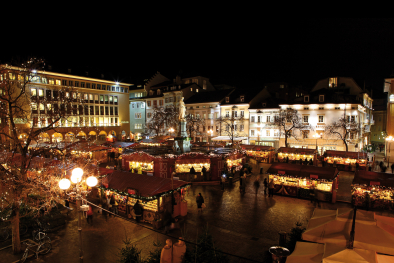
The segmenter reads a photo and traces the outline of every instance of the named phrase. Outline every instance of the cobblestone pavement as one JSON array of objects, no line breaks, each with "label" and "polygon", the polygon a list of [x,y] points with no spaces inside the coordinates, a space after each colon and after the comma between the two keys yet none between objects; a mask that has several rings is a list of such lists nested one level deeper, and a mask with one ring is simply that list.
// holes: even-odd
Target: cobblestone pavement
[{"label": "cobblestone pavement", "polygon": [[[207,227],[212,234],[217,247],[233,256],[229,256],[230,262],[250,262],[236,257],[239,256],[261,262],[267,262],[267,249],[274,245],[278,245],[279,239],[278,231],[284,231],[289,232],[297,221],[306,226],[308,220],[311,216],[315,205],[308,200],[282,196],[269,197],[264,195],[262,183],[256,196],[253,182],[258,174],[257,166],[253,166],[255,174],[249,177],[245,194],[241,195],[239,191],[239,182],[235,182],[231,188],[228,184],[223,192],[219,185],[206,185],[192,186],[186,198],[188,202],[188,214],[181,226],[182,230],[178,229],[172,230],[169,234],[174,237],[185,235],[187,240],[194,242],[198,234]],[[153,242],[159,241],[163,244],[168,237],[162,234],[163,230],[158,233],[119,218],[110,217],[107,221],[95,210],[93,226],[87,224],[83,218],[83,245],[85,262],[116,262],[118,253],[126,236],[141,250],[145,258],[153,248]],[[65,227],[56,233],[49,234],[52,240],[52,251],[48,254],[28,262],[48,262],[65,263],[78,262],[79,252],[79,237],[77,229],[77,215],[75,209],[70,215]],[[19,259],[22,255],[15,256],[11,254],[11,249],[5,249],[0,251],[1,262],[12,262]],[[194,197],[199,193],[203,195],[207,206],[202,213],[198,213]],[[321,202],[318,206],[322,208],[333,209],[340,207],[351,207],[350,203],[340,202],[334,204]],[[349,182],[352,177],[351,173],[347,174],[340,173],[340,181]],[[387,216],[394,216],[391,212],[378,213]],[[4,247],[8,242],[4,242],[0,247]],[[264,165],[265,172],[269,165]]]}]

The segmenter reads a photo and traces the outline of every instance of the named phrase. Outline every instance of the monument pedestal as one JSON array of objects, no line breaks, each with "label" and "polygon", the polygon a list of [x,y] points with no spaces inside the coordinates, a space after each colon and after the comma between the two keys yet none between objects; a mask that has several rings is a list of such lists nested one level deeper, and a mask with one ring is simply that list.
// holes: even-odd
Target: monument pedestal
[{"label": "monument pedestal", "polygon": [[180,128],[178,132],[178,136],[174,138],[174,151],[177,153],[184,153],[189,152],[191,151],[190,138],[188,138],[186,130],[186,122],[185,120],[181,120],[180,124]]}]

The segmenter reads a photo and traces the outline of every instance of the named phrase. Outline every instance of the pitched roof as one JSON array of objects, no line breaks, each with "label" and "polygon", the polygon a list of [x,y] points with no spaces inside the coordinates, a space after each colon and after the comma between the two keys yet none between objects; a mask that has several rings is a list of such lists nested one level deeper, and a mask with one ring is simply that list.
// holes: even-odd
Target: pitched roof
[{"label": "pitched roof", "polygon": [[[236,88],[229,96],[229,103],[226,103],[225,100],[222,104],[224,105],[229,104],[241,104],[250,103],[250,101],[263,89],[259,88],[248,88],[250,89],[244,88]],[[241,96],[244,96],[244,100],[242,103],[241,100]]]},{"label": "pitched roof", "polygon": [[235,90],[218,90],[220,91],[206,92],[202,92],[196,93],[185,101],[185,104],[204,103],[211,102],[220,102],[225,99],[225,97],[232,93]]}]

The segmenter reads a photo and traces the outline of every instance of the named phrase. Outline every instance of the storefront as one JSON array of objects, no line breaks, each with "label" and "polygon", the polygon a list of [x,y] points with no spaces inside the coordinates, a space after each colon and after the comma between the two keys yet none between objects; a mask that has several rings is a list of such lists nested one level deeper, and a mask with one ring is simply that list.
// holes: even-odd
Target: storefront
[{"label": "storefront", "polygon": [[119,214],[130,218],[135,216],[133,209],[134,204],[139,200],[144,209],[143,214],[143,220],[154,225],[157,229],[161,227],[164,211],[166,209],[172,213],[173,217],[187,215],[187,203],[185,199],[190,183],[178,180],[174,180],[126,172],[114,171],[113,173],[103,178],[101,187],[104,191],[106,195],[113,195],[118,202],[118,206]]},{"label": "storefront", "polygon": [[363,171],[357,170],[355,174],[352,184],[352,204],[353,204],[359,207],[368,207],[372,209],[381,209],[390,210],[394,209],[394,183],[393,176],[390,174],[367,171],[361,170]]},{"label": "storefront", "polygon": [[326,151],[324,154],[324,162],[330,166],[335,166],[340,170],[351,171],[355,171],[358,165],[358,170],[366,170],[367,162],[367,153],[359,152],[334,151]]},{"label": "storefront", "polygon": [[338,182],[337,177],[338,171],[336,168],[328,167],[321,167],[305,165],[300,165],[284,163],[273,163],[267,172],[269,175],[269,182],[273,179],[275,186],[274,193],[283,195],[287,195],[302,198],[310,198],[311,194],[315,194],[317,199],[323,201],[329,201],[335,203],[336,199],[336,190],[338,187]]},{"label": "storefront", "polygon": [[309,160],[315,161],[317,153],[316,149],[295,148],[286,147],[282,147],[278,149],[278,161],[281,162],[295,163],[301,161],[311,161]]},{"label": "storefront", "polygon": [[271,163],[274,158],[275,154],[275,148],[270,146],[249,145],[241,145],[241,148],[246,151],[247,156],[248,156],[254,159],[259,162],[270,163]]}]

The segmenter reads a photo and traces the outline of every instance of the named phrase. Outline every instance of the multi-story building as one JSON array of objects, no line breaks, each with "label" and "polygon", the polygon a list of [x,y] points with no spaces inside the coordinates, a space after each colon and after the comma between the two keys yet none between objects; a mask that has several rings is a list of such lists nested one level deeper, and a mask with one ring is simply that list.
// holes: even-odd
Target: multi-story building
[{"label": "multi-story building", "polygon": [[146,104],[145,100],[146,94],[145,88],[141,85],[134,88],[130,88],[129,93],[130,103],[129,107],[130,111],[130,130],[131,134],[130,140],[136,140],[141,139],[145,131],[146,115],[145,109]]},{"label": "multi-story building", "polygon": [[373,104],[373,110],[374,108],[373,115],[374,125],[371,126],[371,143],[377,145],[375,146],[383,145],[385,144],[386,132],[387,110],[387,98],[383,98],[385,99],[374,99]]},{"label": "multi-story building", "polygon": [[[290,108],[297,110],[301,117],[303,123],[312,127],[312,129],[305,129],[301,131],[297,139],[289,139],[288,142],[291,147],[302,147],[313,148],[318,147],[320,154],[327,150],[346,150],[345,144],[340,140],[331,135],[324,134],[326,126],[343,117],[350,121],[355,121],[359,126],[358,132],[349,134],[347,139],[349,151],[358,151],[362,150],[364,146],[370,144],[370,125],[373,125],[372,104],[372,100],[366,91],[362,90],[352,78],[337,77],[320,80],[309,93],[294,99],[293,103],[280,104],[280,109],[283,110]],[[285,145],[284,138],[280,138],[280,147]]]},{"label": "multi-story building", "polygon": [[[31,112],[31,120],[27,123],[32,129],[44,127],[49,123],[51,113],[62,109],[67,113],[67,117],[60,120],[56,125],[56,131],[52,129],[47,132],[40,135],[41,141],[61,141],[65,140],[72,141],[78,138],[82,138],[86,139],[91,138],[104,140],[109,135],[117,137],[119,139],[126,138],[130,134],[129,117],[129,112],[128,108],[119,106],[128,104],[129,100],[129,89],[132,84],[115,82],[110,80],[67,74],[45,71],[33,71],[30,82],[27,87],[31,94],[30,104]],[[20,70],[21,69],[7,65],[0,65],[0,79],[10,79],[22,81]],[[63,102],[66,97],[71,104],[65,105]],[[22,140],[24,135],[21,135]]]},{"label": "multi-story building", "polygon": [[200,92],[195,94],[191,97],[185,101],[187,109],[187,114],[190,114],[197,119],[202,119],[203,125],[199,129],[198,134],[194,133],[192,136],[193,141],[198,142],[205,142],[209,141],[214,137],[220,136],[220,125],[217,121],[221,115],[221,109],[220,105],[225,99],[228,96],[235,90],[231,89],[225,89],[221,90],[209,92]]}]

